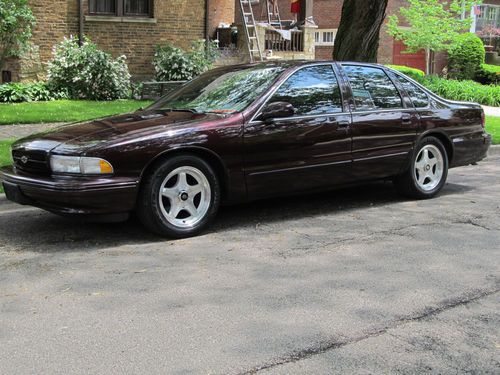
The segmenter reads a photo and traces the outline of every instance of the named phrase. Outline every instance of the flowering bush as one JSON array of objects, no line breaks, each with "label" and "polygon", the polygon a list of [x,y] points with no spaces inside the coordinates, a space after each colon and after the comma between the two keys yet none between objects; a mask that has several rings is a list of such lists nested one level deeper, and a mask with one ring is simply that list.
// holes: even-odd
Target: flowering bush
[{"label": "flowering bush", "polygon": [[500,28],[497,28],[492,25],[487,25],[479,32],[479,36],[483,39],[487,39],[490,46],[491,45],[493,44],[493,39],[499,36],[500,36]]},{"label": "flowering bush", "polygon": [[86,39],[80,47],[76,38],[71,37],[65,39],[53,48],[53,58],[48,65],[48,80],[50,87],[56,90],[66,90],[71,98],[97,100],[112,100],[129,97],[130,89],[130,76],[124,55],[115,59],[108,53],[99,50],[95,44]]},{"label": "flowering bush", "polygon": [[210,43],[207,51],[204,40],[200,40],[193,43],[191,50],[187,52],[169,43],[165,45],[157,46],[154,55],[153,63],[156,74],[156,79],[160,81],[172,81],[189,80],[209,69],[218,55],[216,43]]}]

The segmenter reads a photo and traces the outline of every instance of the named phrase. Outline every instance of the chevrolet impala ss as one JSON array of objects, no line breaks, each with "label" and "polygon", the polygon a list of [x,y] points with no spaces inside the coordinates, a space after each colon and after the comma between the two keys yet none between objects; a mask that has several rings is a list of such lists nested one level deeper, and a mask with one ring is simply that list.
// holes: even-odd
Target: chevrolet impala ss
[{"label": "chevrolet impala ss", "polygon": [[165,236],[178,238],[198,234],[213,220],[220,205],[284,195],[302,193],[379,179],[391,179],[400,194],[415,199],[432,198],[444,187],[449,168],[472,164],[484,159],[492,139],[484,130],[484,112],[478,104],[445,100],[429,91],[408,77],[383,66],[362,63],[312,62],[267,62],[214,69],[189,82],[151,105],[134,113],[66,126],[19,140],[12,147],[13,165],[0,169],[0,176],[8,199],[23,204],[33,205],[61,215],[79,215],[92,219],[125,220],[133,210],[148,229]]}]

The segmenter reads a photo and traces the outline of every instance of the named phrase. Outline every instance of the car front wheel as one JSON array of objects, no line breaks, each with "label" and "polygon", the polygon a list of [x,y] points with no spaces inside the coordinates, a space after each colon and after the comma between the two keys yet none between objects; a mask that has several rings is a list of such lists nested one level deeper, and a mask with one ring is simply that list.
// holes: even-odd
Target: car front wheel
[{"label": "car front wheel", "polygon": [[150,174],[146,176],[140,191],[137,210],[138,217],[147,228],[161,235],[174,238],[182,238],[196,235],[209,225],[217,213],[220,200],[220,186],[216,175],[210,166],[203,160],[195,156],[187,155],[179,155],[159,163]]},{"label": "car front wheel", "polygon": [[401,175],[394,179],[394,183],[397,190],[403,195],[410,198],[423,199],[433,198],[443,187],[446,181],[448,172],[448,159],[446,151],[442,143],[437,138],[431,137],[426,137],[418,145],[414,154],[409,168]]}]

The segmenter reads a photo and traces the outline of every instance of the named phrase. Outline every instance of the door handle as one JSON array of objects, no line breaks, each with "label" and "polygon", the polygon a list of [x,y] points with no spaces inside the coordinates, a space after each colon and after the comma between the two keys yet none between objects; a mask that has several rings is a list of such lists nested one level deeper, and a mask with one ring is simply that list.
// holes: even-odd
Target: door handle
[{"label": "door handle", "polygon": [[348,121],[338,121],[337,123],[336,121],[337,129],[338,130],[345,130],[347,131],[350,125],[350,122]]},{"label": "door handle", "polygon": [[402,115],[402,124],[407,125],[412,124],[412,116],[410,114],[404,113]]}]

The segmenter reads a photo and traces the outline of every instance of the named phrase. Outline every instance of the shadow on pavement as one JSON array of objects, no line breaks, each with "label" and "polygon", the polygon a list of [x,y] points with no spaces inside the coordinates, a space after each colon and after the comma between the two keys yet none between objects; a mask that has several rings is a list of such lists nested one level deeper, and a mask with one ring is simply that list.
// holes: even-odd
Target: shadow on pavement
[{"label": "shadow on pavement", "polygon": [[[169,241],[147,231],[135,217],[124,223],[105,224],[101,223],[89,223],[60,217],[41,210],[33,209],[0,213],[0,249],[7,247],[17,251],[22,250],[44,253],[55,252],[89,251],[118,246]],[[270,223],[282,221],[310,218],[327,214],[341,214],[353,209],[393,204],[405,200],[397,195],[391,183],[378,182],[372,184],[313,194],[271,199],[221,208],[215,221],[207,233],[222,232],[229,230],[255,226],[260,223]],[[440,196],[459,194],[474,189],[470,186],[455,184],[447,184]]]}]

